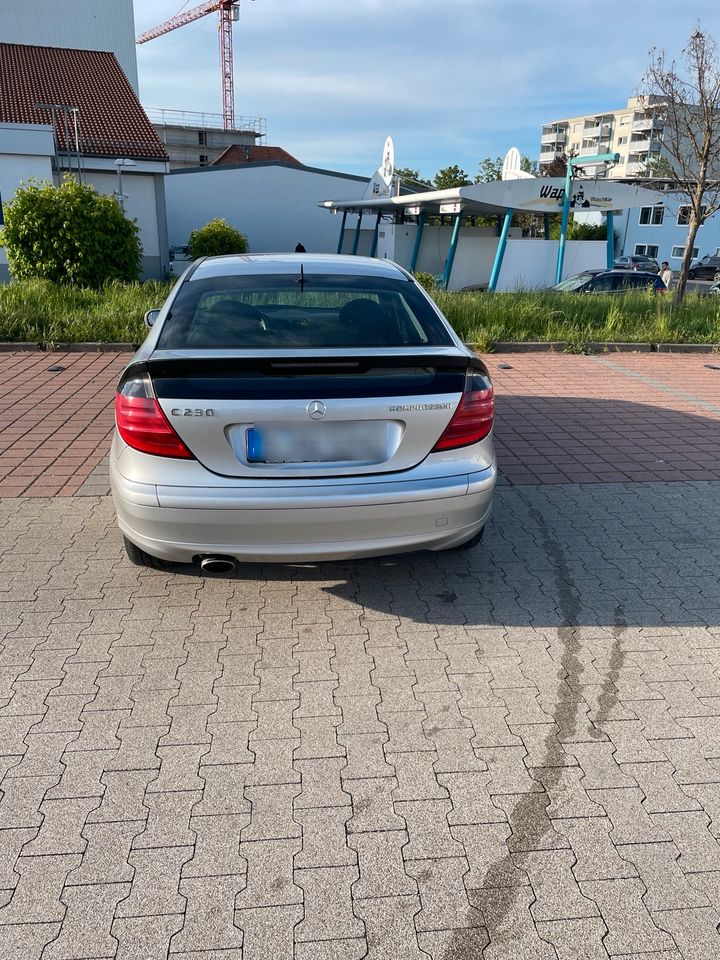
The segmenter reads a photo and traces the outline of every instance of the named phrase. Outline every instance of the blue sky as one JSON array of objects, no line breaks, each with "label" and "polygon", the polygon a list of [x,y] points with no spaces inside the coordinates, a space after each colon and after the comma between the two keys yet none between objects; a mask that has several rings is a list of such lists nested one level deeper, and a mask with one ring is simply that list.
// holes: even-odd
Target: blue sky
[{"label": "blue sky", "polygon": [[[537,158],[541,124],[559,117],[619,107],[636,92],[653,45],[677,54],[697,21],[720,41],[720,4],[715,0],[694,0],[691,12],[670,0],[638,0],[626,4],[560,0],[549,3],[517,0],[242,0],[240,18],[234,29],[236,114],[266,117],[269,143],[282,146],[307,164],[368,175],[377,167],[386,134],[394,136],[397,165],[417,168],[429,178],[440,168],[456,162],[473,176],[482,158],[502,154],[512,145]],[[141,96],[146,107],[220,112],[220,92],[216,13],[137,48]],[[196,5],[198,0],[134,0],[137,33]]]}]

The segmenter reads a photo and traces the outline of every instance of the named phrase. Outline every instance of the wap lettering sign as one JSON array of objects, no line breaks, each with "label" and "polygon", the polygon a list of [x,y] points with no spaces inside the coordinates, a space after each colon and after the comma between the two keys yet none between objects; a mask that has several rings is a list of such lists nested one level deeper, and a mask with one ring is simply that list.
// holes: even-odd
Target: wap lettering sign
[{"label": "wap lettering sign", "polygon": [[[565,178],[534,178],[528,179],[482,183],[460,188],[460,197],[503,209],[512,209],[521,211],[557,213],[561,210],[565,192]],[[663,203],[663,195],[653,191],[627,184],[608,181],[573,180],[571,184],[571,210],[615,210]]]}]

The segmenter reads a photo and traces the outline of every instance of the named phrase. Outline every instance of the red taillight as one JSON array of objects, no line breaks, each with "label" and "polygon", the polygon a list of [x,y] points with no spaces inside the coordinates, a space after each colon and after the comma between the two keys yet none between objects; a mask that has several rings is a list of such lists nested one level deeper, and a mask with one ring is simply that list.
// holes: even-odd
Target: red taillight
[{"label": "red taillight", "polygon": [[492,428],[494,413],[494,399],[492,385],[488,377],[476,371],[469,371],[466,378],[465,389],[458,406],[443,433],[433,448],[433,452],[451,449],[469,445],[477,442],[488,436]]},{"label": "red taillight", "polygon": [[127,444],[136,450],[155,455],[174,458],[194,459],[193,455],[187,448],[167,420],[156,399],[151,394],[144,380],[133,380],[125,383],[115,397],[115,413],[117,428],[120,435]]}]

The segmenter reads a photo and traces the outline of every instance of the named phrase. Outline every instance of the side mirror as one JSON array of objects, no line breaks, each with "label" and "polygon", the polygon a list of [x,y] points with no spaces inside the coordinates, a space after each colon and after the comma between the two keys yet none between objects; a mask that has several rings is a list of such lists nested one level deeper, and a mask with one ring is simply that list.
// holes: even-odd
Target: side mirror
[{"label": "side mirror", "polygon": [[159,315],[161,311],[160,309],[151,309],[146,312],[144,316],[144,322],[148,328],[152,328]]}]

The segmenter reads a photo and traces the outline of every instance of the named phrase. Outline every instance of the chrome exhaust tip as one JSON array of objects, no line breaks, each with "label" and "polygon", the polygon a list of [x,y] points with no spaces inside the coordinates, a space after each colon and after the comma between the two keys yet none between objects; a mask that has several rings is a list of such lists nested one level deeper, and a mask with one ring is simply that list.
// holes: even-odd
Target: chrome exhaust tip
[{"label": "chrome exhaust tip", "polygon": [[215,574],[222,573],[231,573],[235,571],[237,566],[236,560],[232,557],[211,555],[203,557],[200,561],[200,566],[203,573],[211,573]]}]

